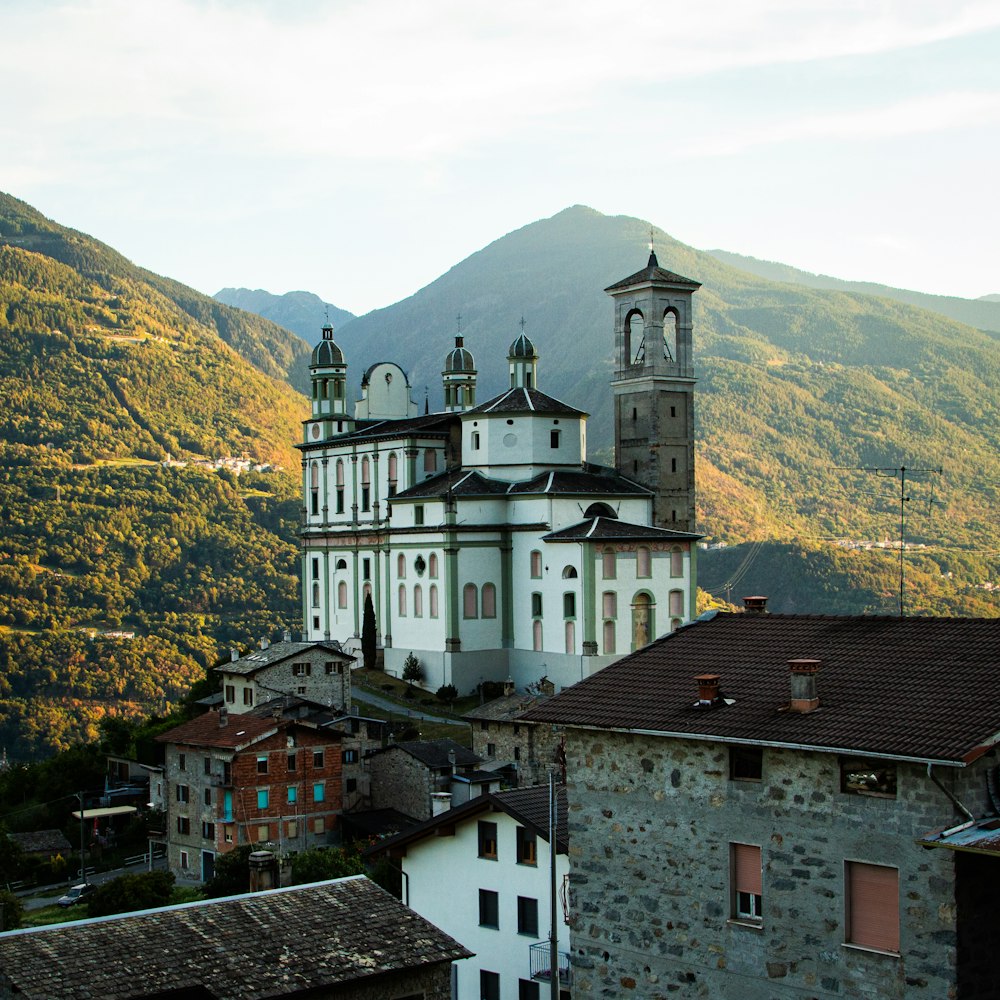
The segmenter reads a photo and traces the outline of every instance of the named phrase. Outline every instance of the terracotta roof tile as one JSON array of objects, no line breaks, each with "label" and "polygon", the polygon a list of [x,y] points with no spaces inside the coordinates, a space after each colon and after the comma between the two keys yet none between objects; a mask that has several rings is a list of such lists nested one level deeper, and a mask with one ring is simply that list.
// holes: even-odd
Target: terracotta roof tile
[{"label": "terracotta roof tile", "polygon": [[[1000,699],[995,697],[1000,669],[1000,619],[914,618],[717,614],[709,620],[698,620],[622,659],[525,713],[526,721],[623,730],[635,730],[730,741],[753,741],[956,763],[971,760],[1000,739]],[[817,678],[819,709],[806,715],[787,711],[790,698],[789,659],[814,658],[822,662]],[[694,678],[702,674],[719,674],[721,693],[734,703],[700,711],[694,707],[698,694]]]},{"label": "terracotta roof tile", "polygon": [[219,721],[220,714],[216,711],[210,711],[156,736],[157,742],[223,748],[235,748],[251,744],[268,734],[276,731],[282,723],[274,718],[260,718],[246,714],[229,714],[227,724],[221,727]]}]

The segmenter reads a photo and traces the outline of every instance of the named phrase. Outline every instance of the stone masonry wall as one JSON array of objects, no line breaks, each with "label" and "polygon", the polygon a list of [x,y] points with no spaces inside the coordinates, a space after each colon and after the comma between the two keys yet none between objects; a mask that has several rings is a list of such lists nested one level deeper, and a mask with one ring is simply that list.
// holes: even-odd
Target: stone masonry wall
[{"label": "stone masonry wall", "polygon": [[[723,744],[569,730],[567,737],[574,997],[739,998],[746,1000],[819,997],[944,1000],[955,996],[956,918],[952,851],[916,847],[913,838],[961,820],[944,794],[927,777],[924,767],[899,764],[895,800],[841,793],[837,755],[764,749],[762,781],[730,781],[728,748]],[[845,946],[845,859],[899,867],[900,956]],[[763,870],[762,917],[759,927],[731,920],[730,843],[761,845]],[[977,816],[985,804],[984,766],[956,780],[953,768],[935,771]]]},{"label": "stone masonry wall", "polygon": [[[515,723],[504,720],[476,720],[472,724],[473,751],[485,760],[499,760],[516,761],[518,765],[518,786],[529,786],[546,782],[549,767],[559,763],[558,758],[561,736],[553,731],[552,726],[526,723]],[[488,752],[492,744],[493,754]]]},{"label": "stone masonry wall", "polygon": [[431,794],[435,789],[433,785],[433,775],[429,768],[399,748],[391,748],[367,758],[371,784],[372,809],[393,808],[416,819],[423,820],[431,817]]}]

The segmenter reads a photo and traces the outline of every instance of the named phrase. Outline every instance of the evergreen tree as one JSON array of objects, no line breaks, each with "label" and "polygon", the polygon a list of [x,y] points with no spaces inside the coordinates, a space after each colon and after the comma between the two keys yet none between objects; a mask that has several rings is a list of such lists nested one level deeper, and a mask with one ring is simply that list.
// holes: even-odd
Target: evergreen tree
[{"label": "evergreen tree", "polygon": [[376,669],[376,653],[377,649],[376,638],[376,620],[371,595],[367,594],[365,598],[362,629],[362,651],[364,668],[368,670]]}]

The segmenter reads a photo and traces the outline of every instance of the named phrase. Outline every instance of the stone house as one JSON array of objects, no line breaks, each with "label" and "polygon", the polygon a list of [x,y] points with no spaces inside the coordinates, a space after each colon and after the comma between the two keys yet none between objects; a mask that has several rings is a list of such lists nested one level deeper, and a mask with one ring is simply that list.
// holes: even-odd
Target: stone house
[{"label": "stone house", "polygon": [[305,997],[316,1000],[451,1000],[452,963],[470,956],[467,949],[361,875],[327,882],[205,901],[0,935],[0,1000],[76,1000],[85,996],[124,1000],[258,1000],[277,997]]},{"label": "stone house", "polygon": [[1000,620],[716,614],[704,617],[529,711],[531,720],[565,727],[571,847],[572,948],[575,996],[796,998],[859,997],[979,1000],[1000,995],[995,904],[1000,888],[997,745],[1000,740],[1000,701],[995,696],[1000,656]]},{"label": "stone house", "polygon": [[[396,858],[404,875],[404,901],[416,912],[461,942],[474,956],[456,965],[456,996],[500,1000],[538,1000],[549,995],[549,928],[551,895],[549,787],[538,786],[485,794],[443,813],[368,850],[368,856]],[[556,787],[556,886],[562,888],[568,872],[565,787]],[[568,996],[568,942],[562,902],[557,899],[557,946],[560,954],[561,996]]]},{"label": "stone house", "polygon": [[364,808],[371,804],[371,787],[370,776],[365,761],[371,751],[384,747],[389,725],[385,720],[363,716],[356,711],[348,715],[338,716],[323,726],[343,733],[342,769],[343,783],[343,809],[349,811]]},{"label": "stone house", "polygon": [[478,770],[482,760],[467,748],[449,739],[425,741],[405,741],[371,752],[366,759],[371,789],[371,807],[376,810],[391,808],[417,820],[426,820],[436,811],[441,811],[488,791],[500,789],[500,777],[495,773]]},{"label": "stone house", "polygon": [[284,696],[292,696],[341,713],[349,713],[351,708],[351,683],[350,670],[355,658],[343,652],[338,644],[333,642],[292,642],[290,634],[286,632],[284,641],[272,643],[263,638],[258,648],[242,656],[234,648],[231,652],[231,660],[213,668],[220,677],[223,704],[231,714],[245,713],[262,704]]},{"label": "stone house", "polygon": [[241,845],[272,846],[283,853],[326,844],[330,833],[335,829],[342,802],[342,734],[305,720],[210,711],[156,737],[164,747],[163,791],[166,809],[166,833],[169,868],[179,880],[204,882],[214,874],[214,858]]},{"label": "stone house", "polygon": [[551,726],[525,721],[522,717],[527,710],[554,694],[554,687],[543,679],[541,693],[516,694],[511,683],[506,686],[505,694],[467,712],[463,717],[470,722],[474,752],[484,760],[488,768],[497,770],[508,784],[525,787],[545,782],[551,766],[563,769],[562,735]]}]

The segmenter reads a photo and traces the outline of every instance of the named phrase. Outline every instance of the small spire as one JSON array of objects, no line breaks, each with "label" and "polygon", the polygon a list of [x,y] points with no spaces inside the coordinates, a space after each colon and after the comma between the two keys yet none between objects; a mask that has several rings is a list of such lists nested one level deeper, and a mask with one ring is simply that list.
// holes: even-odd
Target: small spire
[{"label": "small spire", "polygon": [[425,385],[425,409],[424,411],[425,415],[429,414],[429,388]]},{"label": "small spire", "polygon": [[654,244],[654,230],[652,226],[650,226],[649,235],[649,247],[650,255],[647,267],[658,267],[658,261],[655,253]]},{"label": "small spire", "polygon": [[523,314],[520,320],[520,326],[522,335],[523,335],[525,326],[526,324]]},{"label": "small spire", "polygon": [[457,323],[457,333],[461,336],[462,328],[462,316],[460,312],[456,317]]}]

